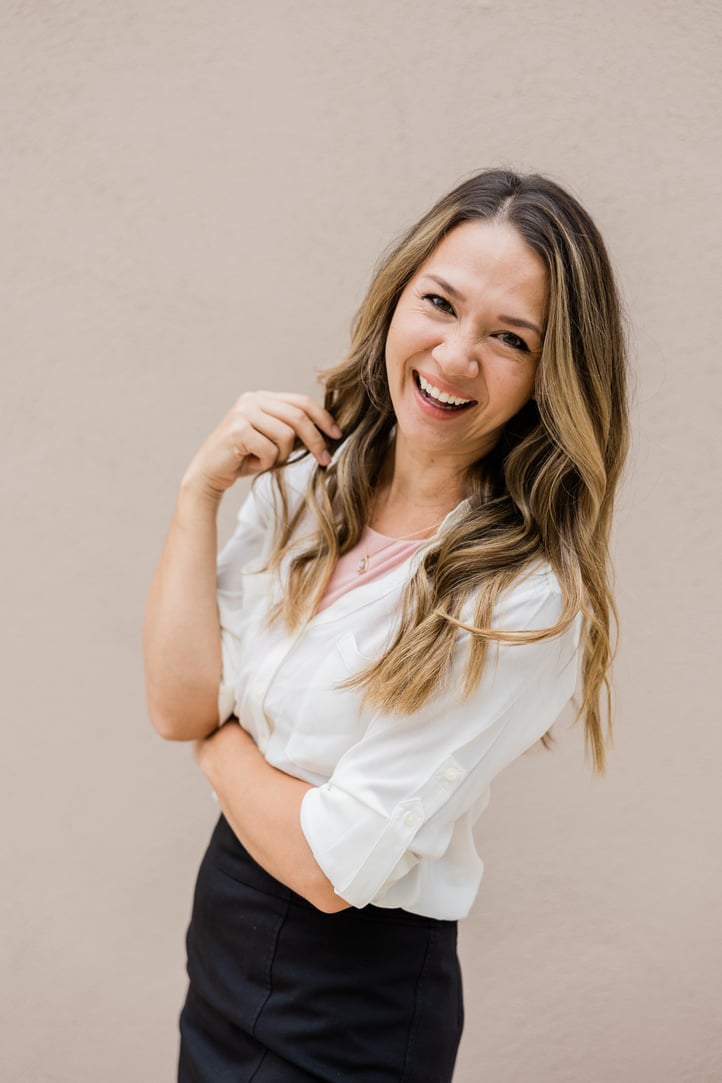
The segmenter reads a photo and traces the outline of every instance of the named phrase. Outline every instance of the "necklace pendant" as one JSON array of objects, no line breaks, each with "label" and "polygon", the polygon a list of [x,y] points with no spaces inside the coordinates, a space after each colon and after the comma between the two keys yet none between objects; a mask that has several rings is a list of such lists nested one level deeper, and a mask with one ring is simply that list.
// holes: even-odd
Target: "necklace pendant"
[{"label": "necklace pendant", "polygon": [[357,574],[361,575],[365,573],[368,567],[369,557],[367,553],[359,562],[356,567]]}]

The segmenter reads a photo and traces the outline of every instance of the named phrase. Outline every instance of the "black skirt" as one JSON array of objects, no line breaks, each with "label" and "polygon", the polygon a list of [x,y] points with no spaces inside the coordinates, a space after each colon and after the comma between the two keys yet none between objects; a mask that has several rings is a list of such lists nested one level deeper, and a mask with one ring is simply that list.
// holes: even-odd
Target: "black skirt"
[{"label": "black skirt", "polygon": [[456,923],[425,918],[404,911],[369,906],[326,915],[271,877],[252,859],[221,816],[199,871],[187,940],[190,987],[180,1020],[181,1040],[178,1083],[332,1083],[450,1083],[463,1023],[461,979],[456,949]]}]

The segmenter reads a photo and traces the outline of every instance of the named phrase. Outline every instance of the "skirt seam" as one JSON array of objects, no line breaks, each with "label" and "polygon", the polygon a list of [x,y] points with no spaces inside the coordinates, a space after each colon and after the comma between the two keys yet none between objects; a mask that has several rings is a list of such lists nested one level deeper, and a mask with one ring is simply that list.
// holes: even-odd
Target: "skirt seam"
[{"label": "skirt seam", "polygon": [[435,929],[428,929],[426,949],[422,966],[416,986],[413,1015],[408,1038],[401,1083],[413,1083],[410,1078],[409,1073],[410,1066],[413,1062],[412,1053],[422,1014],[423,1002],[423,988],[426,973],[431,954],[432,943],[435,937]]},{"label": "skirt seam", "polygon": [[273,966],[278,948],[281,932],[288,918],[290,899],[286,899],[285,911],[282,919],[278,924],[273,941],[269,949],[265,965],[265,969],[267,977],[267,991],[260,1004],[254,1017],[250,1032],[255,1039],[258,1022],[273,992]]},{"label": "skirt seam", "polygon": [[249,1078],[249,1083],[253,1083],[253,1080],[256,1078],[268,1055],[268,1048],[266,1048],[263,1053],[260,1060],[257,1065],[252,1074]]}]

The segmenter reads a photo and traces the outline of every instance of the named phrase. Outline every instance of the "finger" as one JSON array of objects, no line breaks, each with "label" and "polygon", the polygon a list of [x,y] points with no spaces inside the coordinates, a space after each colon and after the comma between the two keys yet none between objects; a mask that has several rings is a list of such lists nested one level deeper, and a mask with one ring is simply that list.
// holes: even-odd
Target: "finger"
[{"label": "finger", "polygon": [[255,397],[253,401],[244,400],[242,408],[242,422],[247,423],[274,443],[278,450],[277,463],[285,462],[292,453],[296,441],[299,436],[321,464],[326,466],[330,459],[324,437],[305,414],[297,408],[289,404],[265,398],[261,395]]},{"label": "finger", "polygon": [[274,415],[293,431],[294,439],[298,437],[320,464],[326,466],[330,461],[330,456],[324,435],[302,405],[297,405],[286,398],[267,401],[262,402],[265,412],[272,411]]},{"label": "finger", "polygon": [[277,449],[277,461],[285,462],[292,452],[297,435],[292,425],[277,416],[259,408],[246,415],[254,429],[273,442]]},{"label": "finger", "polygon": [[303,411],[311,420],[316,427],[333,439],[340,439],[343,434],[331,413],[309,396],[295,393],[278,393],[270,392],[270,396],[289,403]]},{"label": "finger", "polygon": [[234,428],[230,434],[230,442],[236,459],[238,476],[243,476],[260,472],[271,468],[276,462],[279,456],[279,448],[275,443],[245,419],[244,423]]}]

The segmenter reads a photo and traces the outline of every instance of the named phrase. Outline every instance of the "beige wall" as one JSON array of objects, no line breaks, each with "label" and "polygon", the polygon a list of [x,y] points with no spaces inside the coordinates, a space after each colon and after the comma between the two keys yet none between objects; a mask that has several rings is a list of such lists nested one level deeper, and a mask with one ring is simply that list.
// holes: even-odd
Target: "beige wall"
[{"label": "beige wall", "polygon": [[2,787],[4,955],[0,961],[3,1080],[119,1083],[173,1080],[177,1014],[184,990],[183,939],[196,867],[215,811],[187,748],[163,744],[145,720],[139,645],[143,599],[183,468],[197,444],[242,389],[259,386],[313,388],[312,371],[338,357],[377,253],[442,191],[477,167],[499,163],[549,172],[581,195],[609,239],[635,327],[635,451],[615,533],[623,642],[617,673],[617,748],[607,780],[594,782],[583,765],[580,733],[559,725],[556,753],[533,752],[500,779],[478,833],[488,872],[476,908],[463,929],[467,1022],[457,1083],[681,1083],[722,1079],[722,1032],[719,1026],[722,909],[719,669],[720,250],[719,217],[720,2],[627,0],[573,4],[564,0],[388,0],[253,4],[230,0],[41,0],[0,5],[3,360],[5,767]]}]

